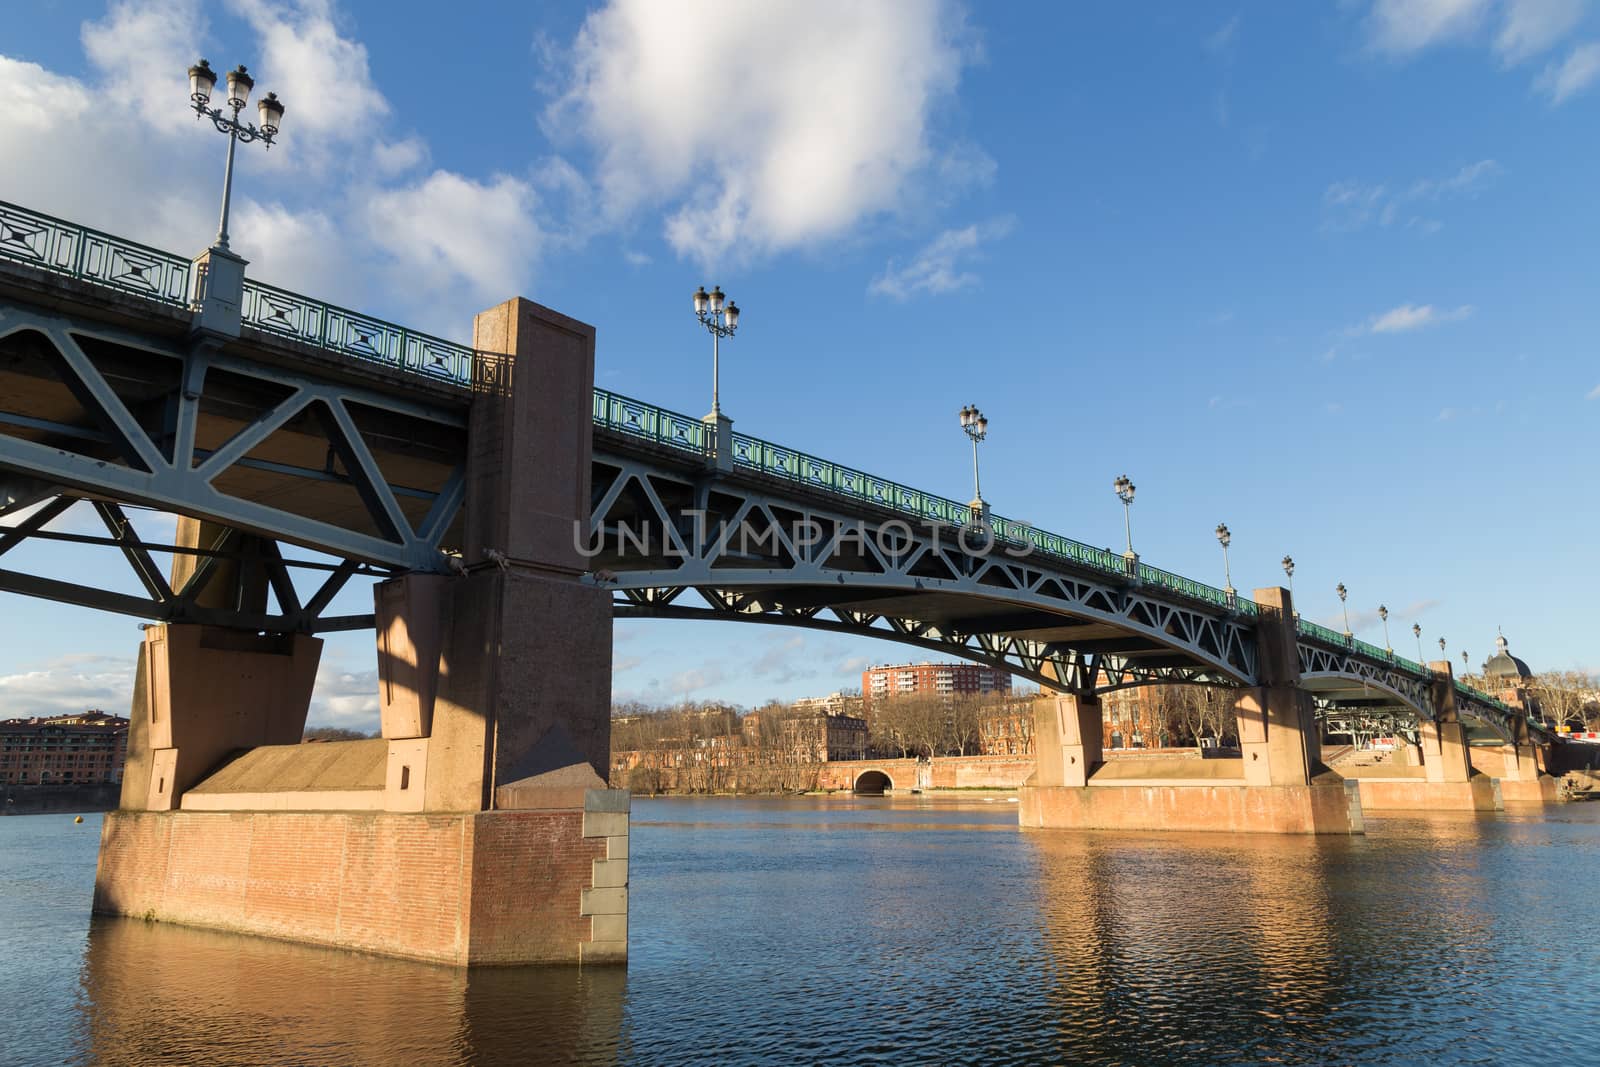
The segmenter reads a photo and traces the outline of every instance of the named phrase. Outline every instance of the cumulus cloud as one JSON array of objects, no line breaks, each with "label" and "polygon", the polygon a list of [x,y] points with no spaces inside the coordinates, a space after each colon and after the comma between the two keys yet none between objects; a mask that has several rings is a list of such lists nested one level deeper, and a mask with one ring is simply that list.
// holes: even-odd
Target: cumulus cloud
[{"label": "cumulus cloud", "polygon": [[869,291],[901,300],[920,294],[939,294],[974,286],[980,283],[980,277],[965,265],[981,256],[981,246],[1007,235],[1013,227],[1013,219],[1002,218],[942,232],[920,250],[905,265],[891,259],[885,269],[869,286]]},{"label": "cumulus cloud", "polygon": [[436,292],[460,285],[478,302],[506,297],[506,287],[530,275],[541,246],[541,230],[534,216],[536,197],[529,182],[502,174],[481,182],[441,169],[410,185],[374,193],[367,204],[364,221],[368,238],[387,253],[389,268],[405,278],[409,285]]},{"label": "cumulus cloud", "polygon": [[1600,77],[1600,41],[1583,44],[1573,49],[1563,61],[1549,65],[1536,81],[1536,88],[1548,95],[1552,103],[1558,105],[1586,89]]},{"label": "cumulus cloud", "polygon": [[54,659],[13,674],[0,676],[0,704],[6,717],[26,717],[72,713],[94,708],[125,716],[131,706],[136,659],[132,654],[120,657],[97,654],[75,654]]},{"label": "cumulus cloud", "polygon": [[[546,113],[547,128],[586,140],[598,154],[597,181],[605,211],[619,217],[653,204],[666,207],[665,237],[679,253],[710,265],[729,259],[804,246],[847,232],[865,218],[894,210],[919,175],[937,158],[928,129],[933,108],[955,88],[966,57],[958,41],[963,29],[952,5],[938,0],[877,4],[824,0],[802,5],[767,2],[658,4],[650,0],[616,0],[587,18],[576,42],[572,86]],[[707,61],[707,27],[715,27],[715,61]]]},{"label": "cumulus cloud", "polygon": [[377,670],[348,670],[335,657],[323,659],[319,667],[307,720],[307,726],[332,726],[372,733],[380,728],[379,680]]},{"label": "cumulus cloud", "polygon": [[1405,332],[1466,318],[1474,311],[1472,305],[1464,305],[1451,309],[1436,308],[1432,305],[1416,305],[1407,304],[1398,306],[1371,318],[1365,328],[1367,332],[1376,334]]},{"label": "cumulus cloud", "polygon": [[1600,385],[1597,385],[1585,395],[1587,400],[1600,400]]}]

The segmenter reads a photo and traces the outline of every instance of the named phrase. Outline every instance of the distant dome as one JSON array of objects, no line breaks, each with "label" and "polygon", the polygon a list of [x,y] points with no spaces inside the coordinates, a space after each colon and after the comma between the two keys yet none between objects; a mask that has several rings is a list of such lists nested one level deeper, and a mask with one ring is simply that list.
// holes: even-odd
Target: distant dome
[{"label": "distant dome", "polygon": [[1484,664],[1483,672],[1486,679],[1525,680],[1532,678],[1531,672],[1524,660],[1509,654],[1508,643],[1502,634],[1496,638],[1497,653]]}]

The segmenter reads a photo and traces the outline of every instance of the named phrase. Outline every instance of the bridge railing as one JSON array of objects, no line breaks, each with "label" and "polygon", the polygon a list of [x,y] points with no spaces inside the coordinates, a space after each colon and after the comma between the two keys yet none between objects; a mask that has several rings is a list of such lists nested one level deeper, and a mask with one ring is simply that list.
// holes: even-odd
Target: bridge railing
[{"label": "bridge railing", "polygon": [[472,348],[255,281],[245,279],[241,316],[244,323],[340,354],[460,384],[471,382],[473,352]]},{"label": "bridge railing", "polygon": [[597,426],[703,456],[708,453],[707,425],[701,420],[628,398],[596,387],[593,391],[593,423]]},{"label": "bridge railing", "polygon": [[[178,307],[190,306],[194,267],[190,259],[0,201],[0,257]],[[462,385],[472,382],[472,348],[246,278],[241,309],[243,323],[342,355]]]},{"label": "bridge railing", "polygon": [[190,259],[0,201],[0,257],[171,305],[188,304],[192,266]]}]

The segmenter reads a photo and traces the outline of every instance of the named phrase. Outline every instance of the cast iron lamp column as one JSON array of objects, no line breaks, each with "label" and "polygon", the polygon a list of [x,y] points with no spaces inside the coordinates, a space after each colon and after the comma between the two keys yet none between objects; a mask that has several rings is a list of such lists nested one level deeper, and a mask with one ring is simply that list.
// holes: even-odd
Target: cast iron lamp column
[{"label": "cast iron lamp column", "polygon": [[712,464],[719,470],[729,470],[732,466],[732,420],[723,415],[720,406],[720,339],[733,337],[739,326],[740,309],[715,285],[709,295],[701,285],[693,295],[693,307],[697,319],[713,336],[713,400],[711,412],[703,419],[712,438],[707,449]]},{"label": "cast iron lamp column", "polygon": [[969,405],[962,408],[959,413],[961,427],[972,443],[974,485],[974,497],[969,506],[975,521],[986,522],[988,515],[988,507],[981,495],[981,485],[979,473],[978,444],[986,439],[988,420],[975,405]]},{"label": "cast iron lamp column", "polygon": [[240,120],[254,82],[243,65],[226,74],[227,98],[224,107],[208,106],[218,77],[204,58],[188,70],[191,106],[198,118],[209,118],[218,132],[228,137],[228,143],[218,232],[212,246],[193,261],[191,305],[196,314],[192,328],[201,334],[238,338],[243,310],[245,261],[230,251],[228,231],[236,144],[260,141],[268,149],[280,131],[284,107],[273,92],[258,102],[259,127]]}]

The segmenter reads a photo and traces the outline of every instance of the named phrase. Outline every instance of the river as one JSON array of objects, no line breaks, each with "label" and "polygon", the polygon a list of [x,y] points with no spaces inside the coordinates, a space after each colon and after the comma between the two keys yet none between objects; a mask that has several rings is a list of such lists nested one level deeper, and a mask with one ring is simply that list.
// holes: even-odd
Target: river
[{"label": "river", "polygon": [[1593,923],[1600,878],[1600,803],[1554,807],[1542,814],[1370,817],[1365,838],[1019,832],[1014,803],[991,798],[636,799],[632,818],[631,960],[628,969],[521,969],[472,972],[138,921],[89,919],[100,816],[0,817],[0,1064],[215,1064],[700,1063],[1571,1064],[1600,1062],[1600,963]]}]

